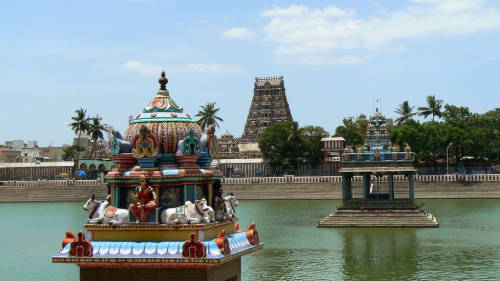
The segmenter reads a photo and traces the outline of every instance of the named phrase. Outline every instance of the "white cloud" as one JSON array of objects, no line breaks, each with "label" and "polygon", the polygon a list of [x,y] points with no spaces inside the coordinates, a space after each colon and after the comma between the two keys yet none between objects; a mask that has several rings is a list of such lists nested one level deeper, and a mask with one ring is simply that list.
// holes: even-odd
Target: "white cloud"
[{"label": "white cloud", "polygon": [[254,36],[254,32],[251,31],[246,28],[242,27],[237,27],[224,31],[221,35],[224,37],[233,38],[244,39],[248,39],[253,37]]},{"label": "white cloud", "polygon": [[343,9],[331,6],[321,9],[312,9],[306,6],[299,6],[293,5],[287,8],[276,8],[263,11],[261,16],[270,20],[264,28],[268,40],[277,44],[274,51],[280,60],[302,63],[322,64],[326,63],[359,63],[373,57],[372,53],[385,48],[395,48],[390,44],[401,45],[401,40],[408,39],[422,38],[432,36],[450,36],[500,28],[500,13],[498,9],[488,7],[485,1],[461,0],[414,0],[410,6],[400,10],[380,13],[376,16],[365,18],[358,17],[355,10],[349,9]]},{"label": "white cloud", "polygon": [[159,65],[155,65],[134,60],[125,63],[122,67],[125,69],[137,72],[137,73],[145,75],[155,75],[161,72],[162,68],[168,73],[193,73],[216,74],[228,74],[241,73],[245,71],[242,67],[234,65],[214,64],[191,64],[175,65],[164,67]]}]

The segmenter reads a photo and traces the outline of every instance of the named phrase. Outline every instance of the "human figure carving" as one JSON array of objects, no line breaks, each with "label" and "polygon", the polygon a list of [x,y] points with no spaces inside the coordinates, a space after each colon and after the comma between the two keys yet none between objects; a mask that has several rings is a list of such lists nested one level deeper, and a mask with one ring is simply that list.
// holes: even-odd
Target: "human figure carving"
[{"label": "human figure carving", "polygon": [[156,195],[152,187],[147,184],[147,180],[145,174],[140,175],[140,185],[136,189],[136,193],[134,197],[136,201],[135,203],[131,203],[129,209],[139,222],[146,222],[150,214],[155,210],[156,206]]}]

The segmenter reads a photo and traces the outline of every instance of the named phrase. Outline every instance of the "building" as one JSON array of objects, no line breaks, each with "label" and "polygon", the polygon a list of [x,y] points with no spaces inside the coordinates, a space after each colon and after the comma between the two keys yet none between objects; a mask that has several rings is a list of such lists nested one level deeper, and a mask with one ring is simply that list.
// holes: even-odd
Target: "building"
[{"label": "building", "polygon": [[[168,80],[162,71],[159,90],[150,103],[130,122],[123,138],[116,132],[111,147],[112,157],[116,167],[105,176],[110,192],[107,202],[97,202],[92,196],[85,206],[90,219],[83,227],[88,231],[89,241],[82,232],[78,233],[78,238],[66,243],[56,256],[52,259],[54,263],[73,263],[80,267],[80,280],[133,280],[137,281],[174,280],[241,280],[241,256],[263,249],[255,223],[251,224],[246,232],[240,229],[235,212],[238,203],[232,194],[222,197],[222,174],[210,164],[216,155],[217,139],[212,129],[203,134],[199,125],[174,102],[166,88]],[[112,208],[105,209],[101,221],[98,204],[111,204]],[[106,222],[103,216],[117,218]]]},{"label": "building", "polygon": [[[342,154],[342,167],[340,171],[342,175],[342,192],[343,206],[325,218],[319,223],[318,227],[344,227],[348,226],[361,227],[378,227],[382,226],[403,227],[438,227],[439,225],[436,218],[414,204],[414,178],[416,171],[413,165],[414,155],[407,144],[402,150],[397,146],[392,145],[385,118],[378,110],[370,119],[367,128],[365,143],[362,147],[352,148],[347,146]],[[330,144],[335,146],[334,141]]]},{"label": "building", "polygon": [[283,76],[275,76],[271,77],[255,77],[254,93],[243,134],[241,140],[244,143],[256,143],[260,135],[265,128],[277,122],[284,121],[293,121],[286,95]]},{"label": "building", "polygon": [[344,149],[345,139],[342,137],[330,137],[328,138],[322,138],[321,141],[323,146],[322,150],[324,154],[323,159],[323,167],[325,168],[329,166],[333,166],[339,168],[341,163],[342,153]]}]

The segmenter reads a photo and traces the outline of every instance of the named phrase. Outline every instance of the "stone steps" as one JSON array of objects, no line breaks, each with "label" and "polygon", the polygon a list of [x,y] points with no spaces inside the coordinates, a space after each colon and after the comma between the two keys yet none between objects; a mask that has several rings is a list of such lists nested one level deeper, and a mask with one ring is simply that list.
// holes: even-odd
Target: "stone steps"
[{"label": "stone steps", "polygon": [[420,211],[421,210],[372,210],[368,211],[354,210],[339,210],[327,216],[319,222],[318,227],[439,227],[439,223],[432,214]]}]

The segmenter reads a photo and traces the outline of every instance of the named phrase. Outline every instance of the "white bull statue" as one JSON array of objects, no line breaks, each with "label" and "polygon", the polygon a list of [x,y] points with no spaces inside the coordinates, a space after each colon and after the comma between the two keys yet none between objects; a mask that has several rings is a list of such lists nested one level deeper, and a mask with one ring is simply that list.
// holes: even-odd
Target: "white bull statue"
[{"label": "white bull statue", "polygon": [[210,212],[205,200],[196,200],[194,204],[190,201],[186,201],[184,205],[174,208],[170,208],[166,209],[161,212],[161,223],[166,224],[192,224],[207,223],[211,221]]},{"label": "white bull statue", "polygon": [[125,209],[121,209],[111,206],[109,206],[109,202],[106,200],[99,201],[95,200],[95,196],[92,194],[91,198],[89,198],[82,208],[89,213],[88,223],[93,224],[109,224],[117,226],[118,225],[129,224],[129,210]]}]

